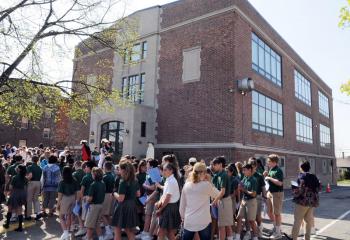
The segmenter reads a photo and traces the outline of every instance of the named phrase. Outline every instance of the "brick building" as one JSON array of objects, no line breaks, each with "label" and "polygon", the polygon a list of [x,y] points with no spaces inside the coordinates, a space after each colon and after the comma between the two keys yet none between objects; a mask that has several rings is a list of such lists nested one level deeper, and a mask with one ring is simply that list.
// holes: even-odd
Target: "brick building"
[{"label": "brick building", "polygon": [[[124,96],[131,98],[133,106],[125,108],[116,107],[114,113],[103,114],[92,112],[89,123],[91,129],[72,127],[73,135],[89,139],[92,146],[97,146],[102,137],[111,138],[119,148],[120,154],[146,155],[147,142],[154,142],[157,158],[166,153],[175,153],[183,163],[192,156],[208,161],[218,155],[224,155],[232,162],[247,160],[252,155],[264,160],[269,153],[276,153],[281,156],[281,166],[285,173],[287,181],[294,179],[301,160],[308,159],[312,166],[312,172],[316,172],[324,183],[336,181],[336,164],[334,154],[334,144],[332,91],[287,43],[246,0],[182,0],[171,3],[139,11],[128,17],[138,18],[140,38],[133,47],[142,54],[135,58],[132,65],[120,56],[103,49],[98,51],[101,57],[113,58],[113,71],[107,70],[113,81],[113,87],[120,89]],[[104,69],[95,68],[96,57],[86,54],[75,59],[75,67],[85,74],[95,75]],[[244,78],[252,78],[256,89],[244,95],[238,90],[237,81]],[[146,43],[147,58],[142,57],[144,43]],[[138,96],[137,91],[142,92],[142,102]]]},{"label": "brick building", "polygon": [[[271,153],[278,153],[282,158],[281,165],[287,178],[294,179],[298,168],[299,161],[306,159],[310,160],[313,172],[317,172],[323,182],[335,182],[335,174],[332,96],[332,91],[319,77],[246,0],[182,0],[163,6],[161,18],[161,43],[159,63],[158,96],[156,150],[159,154],[172,152],[178,155],[181,160],[185,160],[192,156],[209,160],[218,155],[224,155],[232,162],[247,160],[250,156],[263,157]],[[243,96],[237,89],[237,79],[252,78],[255,84],[255,90]]]}]

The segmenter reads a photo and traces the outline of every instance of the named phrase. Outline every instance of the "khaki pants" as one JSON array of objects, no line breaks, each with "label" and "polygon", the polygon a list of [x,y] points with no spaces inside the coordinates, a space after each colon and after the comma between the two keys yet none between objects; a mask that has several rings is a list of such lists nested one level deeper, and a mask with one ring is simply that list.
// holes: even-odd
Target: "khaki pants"
[{"label": "khaki pants", "polygon": [[314,208],[312,207],[307,207],[297,204],[295,204],[294,215],[294,222],[292,232],[292,236],[293,240],[297,240],[298,238],[300,228],[303,221],[303,219],[306,223],[306,230],[304,239],[306,240],[310,240],[311,231],[313,220],[313,216]]},{"label": "khaki pants", "polygon": [[38,197],[39,199],[41,185],[40,181],[31,181],[28,183],[27,190],[27,206],[26,211],[27,209],[26,215],[29,216],[32,214],[32,208],[34,204],[34,213],[37,214],[40,212],[40,205]]}]

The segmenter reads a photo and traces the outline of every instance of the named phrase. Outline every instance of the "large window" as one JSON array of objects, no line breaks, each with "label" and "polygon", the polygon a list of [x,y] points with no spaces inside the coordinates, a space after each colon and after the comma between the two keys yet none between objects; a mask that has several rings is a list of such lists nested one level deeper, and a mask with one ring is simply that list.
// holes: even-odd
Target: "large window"
[{"label": "large window", "polygon": [[252,128],[261,131],[277,135],[283,136],[283,111],[282,104],[258,92],[254,91],[252,93]]},{"label": "large window", "polygon": [[329,118],[329,104],[328,97],[321,92],[319,91],[318,93],[319,97],[319,112],[323,115]]},{"label": "large window", "polygon": [[136,103],[140,103],[144,102],[144,92],[145,78],[146,76],[144,72],[143,74],[139,75],[135,75],[127,77],[122,78],[122,97],[131,101],[132,102]]},{"label": "large window", "polygon": [[328,128],[328,127],[321,124],[320,125],[320,143],[321,147],[323,147],[330,148],[331,142],[330,132],[330,128]]},{"label": "large window", "polygon": [[299,141],[307,143],[313,143],[313,138],[312,123],[312,119],[304,115],[297,112],[296,113],[296,137],[297,141]]},{"label": "large window", "polygon": [[309,81],[302,75],[297,71],[295,69],[294,73],[295,83],[295,95],[298,99],[302,101],[308,105],[311,106],[311,86],[310,81]]},{"label": "large window", "polygon": [[259,73],[279,86],[282,86],[281,69],[282,64],[281,61],[281,57],[273,50],[262,40],[256,35],[257,34],[252,33],[252,68]]},{"label": "large window", "polygon": [[104,138],[109,140],[112,144],[112,145],[114,152],[117,156],[121,156],[122,155],[123,145],[123,138],[122,134],[121,134],[124,129],[124,123],[122,122],[116,121],[113,121],[102,124],[101,129],[101,138],[100,140],[104,139]]}]

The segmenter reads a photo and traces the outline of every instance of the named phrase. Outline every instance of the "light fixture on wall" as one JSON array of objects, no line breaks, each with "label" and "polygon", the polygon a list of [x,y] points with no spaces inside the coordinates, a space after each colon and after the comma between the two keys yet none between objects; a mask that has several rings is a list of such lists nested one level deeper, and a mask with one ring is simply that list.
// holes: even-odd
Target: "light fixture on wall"
[{"label": "light fixture on wall", "polygon": [[94,136],[95,132],[94,134],[94,131],[91,131],[90,134],[90,136]]},{"label": "light fixture on wall", "polygon": [[237,81],[238,89],[239,92],[243,95],[245,95],[253,90],[254,90],[254,81],[250,78],[248,77]]}]

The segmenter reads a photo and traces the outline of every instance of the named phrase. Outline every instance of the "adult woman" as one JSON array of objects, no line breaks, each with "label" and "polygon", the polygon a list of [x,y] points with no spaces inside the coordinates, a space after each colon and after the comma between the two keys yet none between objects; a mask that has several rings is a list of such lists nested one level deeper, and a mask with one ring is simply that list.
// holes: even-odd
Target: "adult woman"
[{"label": "adult woman", "polygon": [[179,209],[181,217],[184,221],[184,229],[183,240],[192,240],[195,234],[195,232],[199,232],[200,239],[205,240],[210,239],[211,233],[211,225],[210,202],[210,198],[215,199],[219,195],[219,191],[214,187],[209,180],[207,173],[206,165],[203,163],[196,163],[194,166],[192,171],[189,176],[188,180],[185,184],[182,191],[182,195],[180,203],[180,209]]},{"label": "adult woman", "polygon": [[136,203],[136,198],[140,196],[139,185],[136,179],[133,165],[127,160],[122,160],[119,165],[121,176],[118,191],[113,194],[118,203],[116,208],[114,214],[112,221],[112,226],[115,226],[115,240],[121,240],[121,230],[124,228],[129,240],[133,240],[135,238],[133,230],[139,224]]},{"label": "adult woman", "polygon": [[317,177],[313,174],[309,173],[310,169],[310,164],[307,160],[300,165],[301,174],[299,174],[298,180],[299,188],[293,191],[294,197],[293,201],[295,202],[294,218],[294,222],[292,232],[292,239],[294,240],[298,239],[299,232],[303,219],[306,223],[306,232],[304,238],[305,240],[309,240],[310,238],[313,219],[314,208],[319,206],[319,194],[318,196],[319,188],[319,181]]},{"label": "adult woman", "polygon": [[82,150],[81,148],[82,154],[82,160],[85,161],[90,161],[91,159],[91,151],[89,146],[87,140],[83,140],[79,143],[82,145]]},{"label": "adult woman", "polygon": [[175,234],[181,223],[181,218],[179,212],[179,205],[178,203],[180,199],[180,193],[178,181],[178,175],[176,166],[172,163],[166,163],[163,167],[163,175],[166,179],[164,186],[162,198],[156,203],[157,212],[156,212],[159,217],[159,231],[158,235],[159,239],[164,239],[166,235],[169,240],[175,240]]},{"label": "adult woman", "polygon": [[10,196],[7,204],[8,206],[8,212],[6,216],[6,223],[2,226],[5,228],[9,228],[10,221],[12,214],[12,212],[15,212],[18,216],[18,222],[19,220],[18,228],[14,230],[17,231],[21,231],[23,230],[22,226],[23,220],[23,212],[22,207],[26,202],[26,193],[25,186],[27,182],[25,177],[26,175],[26,167],[23,165],[18,165],[16,168],[16,173],[17,173],[12,179],[10,185]]}]

